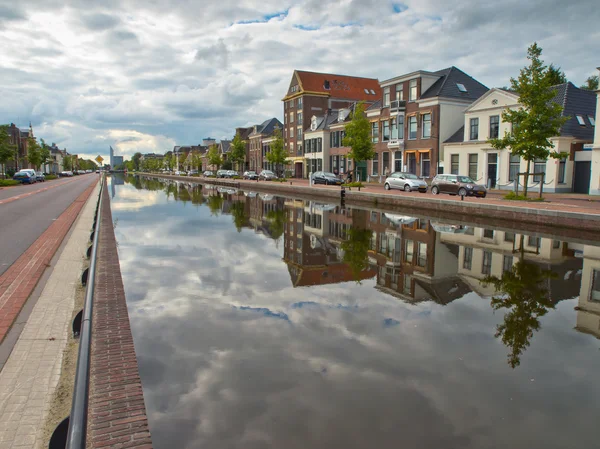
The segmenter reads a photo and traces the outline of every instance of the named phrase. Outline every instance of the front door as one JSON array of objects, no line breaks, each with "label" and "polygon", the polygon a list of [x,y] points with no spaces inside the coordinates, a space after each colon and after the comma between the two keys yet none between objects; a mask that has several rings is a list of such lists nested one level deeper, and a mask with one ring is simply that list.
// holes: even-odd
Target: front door
[{"label": "front door", "polygon": [[575,162],[574,181],[574,192],[579,193],[583,193],[588,194],[589,192],[591,173],[591,161],[579,161]]},{"label": "front door", "polygon": [[407,156],[407,168],[409,173],[416,174],[416,154],[414,153],[409,153]]},{"label": "front door", "polygon": [[356,165],[357,178],[356,181],[365,181],[367,176],[367,163],[366,161],[362,161]]},{"label": "front door", "polygon": [[401,151],[396,151],[394,157],[394,171],[399,172],[403,171],[402,170],[402,155]]},{"label": "front door", "polygon": [[295,177],[298,178],[302,178],[303,170],[303,163],[296,163],[295,166]]},{"label": "front door", "polygon": [[487,184],[488,188],[496,188],[497,173],[498,153],[488,153],[488,167]]}]

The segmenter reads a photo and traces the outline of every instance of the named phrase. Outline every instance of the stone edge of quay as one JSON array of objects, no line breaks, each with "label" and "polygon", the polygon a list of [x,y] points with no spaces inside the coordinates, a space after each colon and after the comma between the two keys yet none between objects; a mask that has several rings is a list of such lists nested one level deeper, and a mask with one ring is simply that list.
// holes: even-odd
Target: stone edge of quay
[{"label": "stone edge of quay", "polygon": [[152,449],[152,445],[141,381],[124,291],[112,218],[108,188],[105,183],[104,190],[94,293],[88,417],[87,448],[119,447]]}]

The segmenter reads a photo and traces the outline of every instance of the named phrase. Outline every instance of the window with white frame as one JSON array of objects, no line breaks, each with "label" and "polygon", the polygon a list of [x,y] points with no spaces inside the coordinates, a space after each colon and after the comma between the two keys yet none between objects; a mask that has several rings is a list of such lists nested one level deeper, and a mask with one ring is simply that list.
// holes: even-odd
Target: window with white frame
[{"label": "window with white frame", "polygon": [[301,108],[302,106],[302,97],[299,97],[297,100],[297,108]]},{"label": "window with white frame", "polygon": [[290,128],[290,138],[293,138],[294,136],[294,128],[292,128],[294,127]]},{"label": "window with white frame", "polygon": [[379,123],[377,122],[372,122],[371,126],[372,128],[372,142],[374,143],[378,143],[379,141]]},{"label": "window with white frame", "polygon": [[298,112],[297,115],[297,123],[300,125],[304,124],[303,123],[303,119],[302,112]]},{"label": "window with white frame", "polygon": [[403,90],[403,83],[401,83],[396,85],[396,92],[395,99],[401,101],[404,99]]},{"label": "window with white frame", "polygon": [[430,138],[431,136],[431,113],[424,113],[426,114],[422,114],[422,137],[425,138]]},{"label": "window with white frame", "polygon": [[383,130],[382,141],[386,142],[389,141],[390,137],[389,121],[387,120],[386,120],[382,122],[383,124]]},{"label": "window with white frame", "polygon": [[497,115],[493,116],[490,116],[490,124],[489,135],[490,139],[498,138],[499,136],[499,129],[500,117]]},{"label": "window with white frame", "polygon": [[413,140],[417,138],[417,120],[416,116],[410,116],[409,119],[409,140]]},{"label": "window with white frame", "polygon": [[409,101],[416,101],[417,99],[417,79],[414,79],[409,81]]},{"label": "window with white frame", "polygon": [[520,168],[520,158],[517,154],[510,153],[509,162],[509,181],[515,181],[515,179],[517,179]]},{"label": "window with white frame", "polygon": [[404,140],[404,115],[399,115],[398,117],[397,115],[398,125],[398,139],[402,140],[403,138]]},{"label": "window with white frame", "polygon": [[289,117],[289,122],[292,123],[294,122],[294,112],[290,112]]},{"label": "window with white frame", "polygon": [[298,127],[297,130],[297,140],[301,140],[302,138],[302,127]]},{"label": "window with white frame", "polygon": [[479,119],[477,118],[471,118],[470,121],[470,140],[478,140],[478,131]]},{"label": "window with white frame", "polygon": [[[534,173],[545,174],[546,166],[546,161],[542,159],[538,159],[534,161]],[[534,182],[541,182],[543,178],[543,176],[539,175],[534,175]]]},{"label": "window with white frame", "polygon": [[513,256],[504,255],[503,260],[503,272],[508,272],[512,270],[513,262]]},{"label": "window with white frame", "polygon": [[469,166],[468,175],[472,180],[477,181],[478,177],[477,175],[478,173],[478,154],[469,154]]},{"label": "window with white frame", "polygon": [[379,164],[378,155],[376,155],[376,156],[372,161],[372,174],[373,176],[377,176],[379,173]]},{"label": "window with white frame", "polygon": [[391,139],[398,139],[398,130],[397,117],[395,117],[391,119]]},{"label": "window with white frame", "polygon": [[427,262],[427,244],[423,242],[418,242],[417,245],[417,265],[420,267],[425,267]]},{"label": "window with white frame", "polygon": [[484,251],[483,251],[482,272],[483,275],[490,275],[491,273],[492,259],[492,252],[487,250],[486,250]]},{"label": "window with white frame", "polygon": [[473,248],[469,247],[465,247],[464,249],[463,268],[464,269],[469,270],[473,269],[472,268]]},{"label": "window with white frame", "polygon": [[561,159],[559,162],[558,182],[560,184],[564,184],[565,182],[566,168],[566,159]]},{"label": "window with white frame", "polygon": [[385,87],[384,90],[383,106],[385,107],[389,107],[390,105],[390,87]]},{"label": "window with white frame", "polygon": [[459,174],[459,156],[458,154],[454,154],[452,155],[451,156],[451,173],[449,174]]}]

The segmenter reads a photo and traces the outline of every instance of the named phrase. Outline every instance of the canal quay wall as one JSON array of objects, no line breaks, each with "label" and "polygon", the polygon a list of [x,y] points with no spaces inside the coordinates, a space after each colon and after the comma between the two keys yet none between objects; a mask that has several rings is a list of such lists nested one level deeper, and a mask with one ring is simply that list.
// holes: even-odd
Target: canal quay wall
[{"label": "canal quay wall", "polygon": [[130,324],[120,267],[107,185],[105,183],[102,207],[94,293],[88,419],[87,448],[124,448],[151,449],[152,445],[141,382]]},{"label": "canal quay wall", "polygon": [[[513,202],[489,198],[484,199],[468,198],[462,201],[457,197],[445,197],[421,194],[387,193],[373,193],[346,188],[345,201],[346,206],[365,208],[390,213],[400,213],[418,217],[420,215],[450,223],[459,223],[484,227],[488,225],[500,229],[518,229],[543,236],[548,235],[584,242],[600,241],[600,208],[574,208],[559,203],[533,202]],[[340,188],[331,186],[310,187],[277,182],[233,180],[156,174],[141,174],[145,176],[201,184],[210,184],[220,186],[288,196],[296,198],[339,204],[341,199]],[[577,212],[568,209],[583,209]]]}]

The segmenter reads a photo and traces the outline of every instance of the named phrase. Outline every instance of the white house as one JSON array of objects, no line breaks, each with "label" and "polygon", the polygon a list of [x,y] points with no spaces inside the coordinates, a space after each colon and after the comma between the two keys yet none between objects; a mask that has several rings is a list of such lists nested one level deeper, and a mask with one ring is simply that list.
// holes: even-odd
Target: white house
[{"label": "white house", "polygon": [[[591,157],[591,177],[589,191],[589,195],[600,195],[600,132],[596,126],[595,130],[592,154]],[[596,91],[596,111],[600,111],[600,89]],[[600,67],[598,67],[599,74],[600,76]]]},{"label": "white house", "polygon": [[[513,157],[509,150],[495,150],[487,143],[488,139],[503,136],[505,132],[510,131],[511,125],[502,121],[502,110],[520,108],[518,95],[508,90],[493,88],[468,107],[465,112],[464,125],[452,136],[444,142],[443,150],[445,163],[445,169],[447,173],[467,175],[490,188],[513,189],[517,173],[526,171],[528,163],[517,156]],[[553,101],[563,106],[563,115],[570,118],[561,128],[560,135],[550,139],[554,146],[554,151],[568,153],[568,157],[561,160],[550,158],[546,161],[532,161],[530,172],[546,174],[544,192],[588,192],[590,179],[591,147],[595,125],[595,115],[596,107],[594,93],[580,89],[570,82],[552,87],[556,93]],[[529,187],[538,187],[541,177],[533,176],[529,178]],[[522,187],[523,178],[518,179]]]}]

